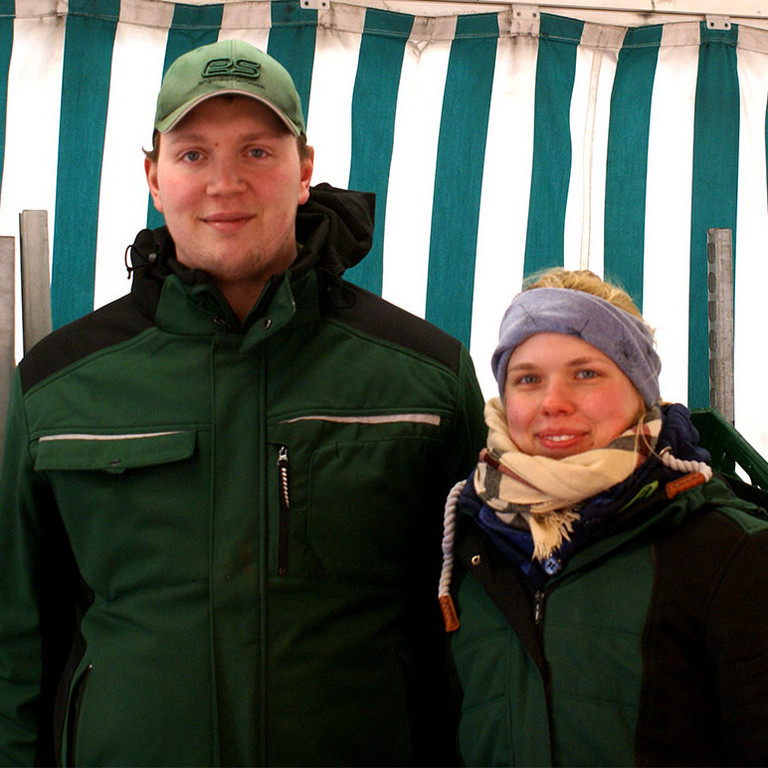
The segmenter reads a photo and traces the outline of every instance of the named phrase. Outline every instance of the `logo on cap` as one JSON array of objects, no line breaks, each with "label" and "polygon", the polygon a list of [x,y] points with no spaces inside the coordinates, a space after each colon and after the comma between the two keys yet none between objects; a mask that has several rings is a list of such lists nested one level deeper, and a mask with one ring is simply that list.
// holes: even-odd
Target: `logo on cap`
[{"label": "logo on cap", "polygon": [[202,76],[205,78],[228,77],[240,77],[250,79],[259,79],[261,64],[244,58],[235,59],[227,58],[217,58],[208,61],[203,69]]}]

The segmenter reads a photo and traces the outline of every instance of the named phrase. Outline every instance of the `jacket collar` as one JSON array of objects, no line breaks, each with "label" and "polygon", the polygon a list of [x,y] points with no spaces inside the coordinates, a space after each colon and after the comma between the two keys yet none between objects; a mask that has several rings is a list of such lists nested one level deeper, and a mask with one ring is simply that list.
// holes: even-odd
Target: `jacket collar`
[{"label": "jacket collar", "polygon": [[[373,235],[375,199],[373,194],[334,188],[326,183],[311,188],[308,201],[297,209],[296,229],[297,240],[301,245],[296,259],[287,273],[274,276],[268,283],[255,309],[269,305],[285,281],[296,282],[315,267],[322,287],[337,301],[343,301],[341,277],[345,270],[359,263],[371,248]],[[126,263],[129,273],[133,273],[132,299],[148,317],[155,318],[166,281],[173,275],[169,294],[182,288],[198,308],[207,310],[236,323],[230,309],[205,272],[185,267],[177,261],[174,242],[164,226],[156,230],[141,230],[129,250],[130,264]]]}]

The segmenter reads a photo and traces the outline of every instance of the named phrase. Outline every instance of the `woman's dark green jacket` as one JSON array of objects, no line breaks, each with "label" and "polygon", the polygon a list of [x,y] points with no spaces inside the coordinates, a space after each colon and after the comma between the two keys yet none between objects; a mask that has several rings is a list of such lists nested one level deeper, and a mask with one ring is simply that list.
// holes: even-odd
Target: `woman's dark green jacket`
[{"label": "woman's dark green jacket", "polygon": [[467,766],[768,765],[768,519],[762,511],[735,497],[721,479],[715,479],[667,499],[664,483],[650,482],[639,491],[635,500],[611,519],[609,528],[595,526],[593,538],[568,559],[561,572],[540,589],[531,588],[517,565],[499,551],[471,515],[478,498],[466,490],[457,524],[456,567],[453,592],[461,626],[451,637],[451,648],[462,689],[460,747]]}]

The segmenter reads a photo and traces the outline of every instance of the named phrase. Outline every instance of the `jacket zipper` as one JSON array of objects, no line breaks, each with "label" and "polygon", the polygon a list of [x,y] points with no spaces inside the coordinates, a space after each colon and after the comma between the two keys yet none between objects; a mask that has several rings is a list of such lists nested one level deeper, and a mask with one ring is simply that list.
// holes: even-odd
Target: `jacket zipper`
[{"label": "jacket zipper", "polygon": [[537,590],[535,591],[534,596],[533,617],[535,626],[539,628],[544,619],[545,605],[546,600],[551,592],[558,585],[554,584],[550,584],[546,588]]},{"label": "jacket zipper", "polygon": [[79,721],[86,684],[91,673],[93,665],[89,663],[80,677],[73,686],[70,696],[70,700],[67,724],[67,742],[65,760],[64,764],[67,766],[75,766],[75,755],[76,741]]},{"label": "jacket zipper", "polygon": [[283,576],[287,575],[288,559],[289,518],[290,512],[289,479],[289,459],[287,446],[279,446],[277,463],[279,479],[279,510],[278,555],[278,575]]}]

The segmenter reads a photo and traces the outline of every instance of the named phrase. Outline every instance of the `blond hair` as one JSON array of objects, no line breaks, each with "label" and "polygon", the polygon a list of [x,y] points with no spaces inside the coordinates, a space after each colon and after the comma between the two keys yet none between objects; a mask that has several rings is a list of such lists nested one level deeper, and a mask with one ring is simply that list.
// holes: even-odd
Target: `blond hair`
[{"label": "blond hair", "polygon": [[536,288],[562,288],[582,291],[599,297],[637,317],[643,319],[640,311],[626,291],[615,285],[606,282],[593,272],[589,270],[567,270],[563,268],[555,268],[530,276],[526,281],[524,290]]}]

